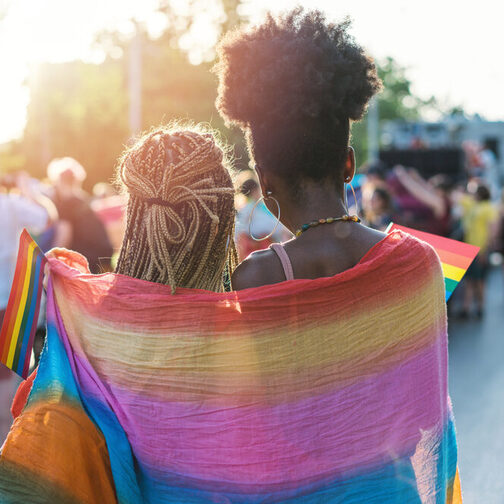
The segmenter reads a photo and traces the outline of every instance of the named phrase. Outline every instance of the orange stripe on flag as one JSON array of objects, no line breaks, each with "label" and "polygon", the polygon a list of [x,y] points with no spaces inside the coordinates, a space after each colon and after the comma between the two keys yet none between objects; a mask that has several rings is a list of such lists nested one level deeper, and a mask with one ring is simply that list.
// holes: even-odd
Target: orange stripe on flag
[{"label": "orange stripe on flag", "polygon": [[438,254],[442,263],[448,264],[462,269],[467,270],[472,262],[471,258],[445,250],[441,248],[437,248],[436,251]]}]

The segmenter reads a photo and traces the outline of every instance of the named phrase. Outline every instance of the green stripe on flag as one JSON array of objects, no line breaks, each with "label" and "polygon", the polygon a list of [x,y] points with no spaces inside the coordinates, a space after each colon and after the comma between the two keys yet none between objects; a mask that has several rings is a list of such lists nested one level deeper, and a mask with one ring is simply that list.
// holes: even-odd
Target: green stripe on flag
[{"label": "green stripe on flag", "polygon": [[450,279],[445,277],[445,287],[446,291],[453,292],[459,282],[455,280]]}]

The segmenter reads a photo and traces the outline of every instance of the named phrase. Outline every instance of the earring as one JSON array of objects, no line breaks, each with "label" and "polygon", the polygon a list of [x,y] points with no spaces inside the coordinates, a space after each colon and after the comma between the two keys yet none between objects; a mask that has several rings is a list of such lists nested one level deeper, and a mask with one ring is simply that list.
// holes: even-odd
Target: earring
[{"label": "earring", "polygon": [[[249,234],[252,239],[256,241],[261,241],[265,240],[269,238],[273,235],[277,228],[280,222],[280,206],[278,201],[272,195],[271,191],[267,191],[266,198],[263,196],[257,200],[253,207],[249,217]],[[267,235],[263,237],[259,238],[255,237],[252,232],[251,227],[252,222],[254,213],[257,207],[260,203],[265,201],[267,199],[272,199],[275,203],[277,207],[278,213],[277,220],[275,225],[272,231]]]},{"label": "earring", "polygon": [[347,197],[347,190],[346,186],[349,185],[352,192],[353,198],[354,199],[355,211],[355,212],[358,217],[359,212],[359,208],[358,203],[355,192],[353,186],[351,182],[351,177],[346,177],[345,180],[344,198],[344,202],[348,216],[349,214],[348,202]]}]

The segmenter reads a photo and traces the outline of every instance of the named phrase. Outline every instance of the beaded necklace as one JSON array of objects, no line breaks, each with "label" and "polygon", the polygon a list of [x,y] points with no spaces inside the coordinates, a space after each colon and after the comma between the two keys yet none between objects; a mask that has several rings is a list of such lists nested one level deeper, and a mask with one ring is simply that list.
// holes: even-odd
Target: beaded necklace
[{"label": "beaded necklace", "polygon": [[310,223],[304,224],[295,232],[295,236],[298,237],[304,232],[311,228],[315,227],[322,224],[330,224],[336,222],[342,221],[347,222],[357,222],[357,223],[361,222],[360,218],[356,215],[344,215],[340,217],[328,217],[328,218],[311,221]]}]

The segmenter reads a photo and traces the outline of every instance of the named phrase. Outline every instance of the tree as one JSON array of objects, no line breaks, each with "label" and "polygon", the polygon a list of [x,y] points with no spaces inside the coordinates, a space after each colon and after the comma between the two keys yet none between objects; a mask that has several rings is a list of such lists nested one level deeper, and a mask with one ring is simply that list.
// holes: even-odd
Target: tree
[{"label": "tree", "polygon": [[[112,179],[117,159],[130,139],[128,119],[128,67],[133,38],[117,32],[101,32],[95,43],[105,54],[105,60],[99,65],[78,61],[62,64],[44,64],[28,81],[31,97],[22,147],[29,171],[35,175],[42,176],[49,161],[52,157],[73,156],[89,170],[86,185],[89,190],[96,182]],[[142,129],[178,119],[188,119],[209,124],[222,132],[225,139],[235,147],[236,164],[240,167],[246,166],[247,160],[243,137],[239,131],[226,129],[214,105],[217,90],[216,77],[210,72],[211,62],[190,65],[186,53],[176,45],[181,27],[187,27],[185,17],[177,22],[173,14],[168,20],[166,31],[159,37],[153,38],[141,24],[136,25],[141,41],[142,72],[141,77],[142,111]],[[235,0],[224,0],[223,9],[233,10],[239,3]],[[222,16],[220,23],[231,23],[231,15]]]},{"label": "tree", "polygon": [[86,167],[89,173],[89,186],[99,180],[108,180],[111,176],[115,162],[121,151],[128,134],[127,123],[127,103],[124,91],[125,84],[121,65],[117,62],[109,61],[101,65],[87,64],[80,61],[61,64],[47,64],[40,67],[35,75],[31,76],[29,83],[31,97],[27,115],[27,122],[22,143],[29,171],[36,176],[44,175],[47,164],[52,157],[73,156]]}]

